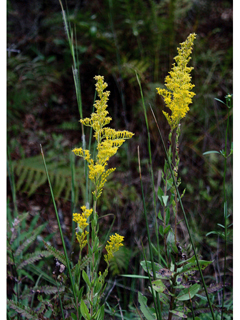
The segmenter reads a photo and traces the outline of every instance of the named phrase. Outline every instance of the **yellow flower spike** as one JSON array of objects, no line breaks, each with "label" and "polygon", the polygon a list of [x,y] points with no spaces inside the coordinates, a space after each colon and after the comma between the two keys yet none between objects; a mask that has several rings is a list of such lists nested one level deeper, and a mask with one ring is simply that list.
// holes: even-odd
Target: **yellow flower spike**
[{"label": "yellow flower spike", "polygon": [[115,235],[110,236],[110,240],[107,243],[107,244],[105,248],[108,254],[104,255],[104,260],[106,261],[107,265],[112,258],[113,258],[115,252],[116,253],[118,251],[121,246],[123,246],[122,242],[124,241],[124,237],[119,235],[120,234],[115,233]]},{"label": "yellow flower spike", "polygon": [[163,96],[166,105],[171,111],[171,115],[170,115],[163,111],[163,115],[164,114],[172,130],[176,128],[180,122],[180,120],[186,116],[186,114],[189,110],[189,104],[192,103],[192,97],[196,94],[190,90],[195,86],[191,82],[191,78],[190,73],[194,67],[187,67],[188,62],[191,58],[190,56],[192,52],[193,42],[196,37],[195,33],[189,35],[186,41],[180,44],[181,47],[177,49],[179,54],[174,58],[177,64],[177,66],[174,62],[172,70],[169,74],[165,79],[165,84],[168,90],[164,89],[157,88],[158,94]]},{"label": "yellow flower spike", "polygon": [[95,112],[91,114],[91,118],[80,119],[80,121],[83,125],[92,127],[94,132],[93,136],[97,142],[97,152],[96,161],[92,160],[89,150],[84,150],[81,148],[75,148],[73,151],[76,155],[84,158],[88,162],[89,172],[89,178],[95,185],[96,190],[92,193],[95,195],[95,199],[99,198],[102,192],[104,185],[109,174],[113,172],[116,168],[107,169],[108,162],[111,157],[117,153],[119,147],[124,143],[126,139],[130,139],[134,134],[126,130],[122,131],[117,131],[113,129],[106,127],[105,126],[111,122],[112,118],[108,116],[107,105],[110,93],[109,91],[104,91],[107,87],[107,83],[104,82],[104,76],[96,76],[93,78],[97,81],[96,86],[96,90],[99,98],[94,104]]}]

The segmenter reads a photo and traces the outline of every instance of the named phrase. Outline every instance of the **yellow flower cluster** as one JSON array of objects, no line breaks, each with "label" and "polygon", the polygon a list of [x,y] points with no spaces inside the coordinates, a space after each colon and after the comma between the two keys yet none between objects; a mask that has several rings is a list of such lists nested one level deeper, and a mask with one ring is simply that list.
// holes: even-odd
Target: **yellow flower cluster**
[{"label": "yellow flower cluster", "polygon": [[122,242],[124,241],[124,237],[119,235],[120,234],[115,233],[115,235],[110,236],[110,239],[107,244],[105,248],[108,254],[104,255],[104,260],[105,258],[106,263],[110,263],[109,262],[113,257],[114,253],[116,253],[119,249],[122,245],[123,246]]},{"label": "yellow flower cluster", "polygon": [[73,221],[77,223],[79,228],[83,233],[84,229],[88,226],[87,220],[88,218],[92,213],[93,209],[87,209],[86,206],[82,206],[81,208],[83,212],[81,213],[83,214],[77,213],[73,213]]},{"label": "yellow flower cluster", "polygon": [[172,70],[169,73],[165,80],[165,84],[168,90],[164,89],[157,88],[158,94],[163,96],[166,105],[171,111],[171,115],[163,111],[164,114],[172,130],[176,128],[180,122],[180,120],[186,116],[186,114],[189,110],[189,104],[192,103],[192,97],[196,94],[190,90],[195,86],[191,82],[191,78],[190,73],[194,67],[187,67],[188,62],[191,58],[190,56],[192,52],[193,42],[196,37],[195,33],[189,35],[185,42],[181,43],[181,47],[177,49],[179,54],[174,58],[177,64],[177,66],[174,62]]},{"label": "yellow flower cluster", "polygon": [[77,234],[76,232],[76,236],[77,240],[79,243],[80,250],[82,251],[82,249],[86,246],[87,242],[87,236],[89,232],[85,230],[83,233],[78,232]]},{"label": "yellow flower cluster", "polygon": [[80,246],[80,250],[82,250],[85,246],[87,243],[86,236],[87,238],[88,232],[89,231],[84,230],[88,225],[87,221],[88,217],[92,214],[93,210],[94,209],[87,209],[86,206],[82,206],[81,208],[82,210],[82,214],[78,213],[73,213],[73,221],[77,223],[79,228],[79,230],[76,234],[76,236]]},{"label": "yellow flower cluster", "polygon": [[84,158],[88,162],[89,170],[89,179],[95,184],[96,188],[93,194],[95,195],[96,199],[100,197],[104,185],[109,174],[113,172],[116,168],[108,169],[107,171],[106,167],[110,158],[117,153],[118,148],[124,143],[126,139],[130,139],[134,134],[126,130],[122,131],[117,131],[113,129],[106,127],[105,126],[111,122],[112,118],[108,116],[107,105],[108,98],[110,93],[109,91],[104,91],[108,85],[104,81],[104,77],[100,76],[95,76],[96,84],[96,89],[99,99],[94,104],[96,112],[92,113],[90,118],[81,119],[80,121],[83,125],[92,127],[94,131],[94,136],[97,142],[97,154],[96,161],[92,160],[89,150],[84,150],[81,148],[77,148],[72,151],[77,155]]}]

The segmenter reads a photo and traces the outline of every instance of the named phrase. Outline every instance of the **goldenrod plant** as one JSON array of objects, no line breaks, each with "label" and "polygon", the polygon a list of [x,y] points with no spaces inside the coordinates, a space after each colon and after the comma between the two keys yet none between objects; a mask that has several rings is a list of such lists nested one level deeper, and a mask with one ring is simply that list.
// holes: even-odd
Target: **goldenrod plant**
[{"label": "goldenrod plant", "polygon": [[[34,253],[24,262],[20,261],[20,266],[27,265],[50,255],[54,256],[56,260],[54,273],[56,280],[54,282],[55,286],[49,286],[42,288],[36,287],[39,293],[38,298],[42,307],[37,311],[23,305],[17,301],[8,300],[8,305],[21,315],[35,319],[47,311],[51,312],[55,317],[59,312],[56,306],[47,303],[40,294],[44,293],[49,294],[54,294],[59,301],[62,319],[69,319],[69,311],[71,319],[102,320],[104,319],[105,302],[103,298],[106,287],[105,279],[108,274],[109,267],[114,255],[123,245],[124,237],[117,233],[110,235],[106,244],[101,244],[98,233],[99,229],[99,219],[97,211],[97,202],[101,195],[108,176],[117,168],[108,168],[108,163],[111,157],[115,155],[120,147],[126,140],[131,138],[134,134],[128,131],[117,131],[106,126],[112,120],[107,111],[107,103],[110,92],[105,90],[107,86],[102,76],[95,76],[98,99],[94,103],[95,111],[91,114],[91,118],[80,119],[84,126],[89,126],[93,129],[96,142],[96,154],[95,158],[91,155],[90,150],[76,147],[73,151],[74,154],[83,158],[88,164],[88,174],[87,181],[91,181],[93,185],[93,203],[92,208],[88,208],[89,204],[81,206],[81,213],[73,213],[72,220],[77,224],[76,233],[76,240],[79,246],[79,256],[78,261],[75,265],[71,262],[67,251],[62,229],[51,183],[43,151],[41,147],[43,159],[51,194],[63,247],[64,254],[52,246],[46,241],[43,241],[47,250]],[[15,254],[16,255],[29,245],[30,241],[34,240],[44,226],[40,226],[34,234],[32,238],[26,240],[20,247]],[[102,255],[103,249],[106,253],[103,256],[102,262],[106,265],[103,272],[99,272],[99,265]],[[109,235],[111,230],[106,233]]]},{"label": "goldenrod plant", "polygon": [[[214,309],[220,309],[220,306],[213,305],[208,294],[221,290],[223,286],[218,284],[212,284],[207,289],[202,271],[212,263],[212,261],[201,260],[196,251],[191,234],[186,214],[181,200],[184,195],[185,189],[181,195],[178,189],[181,181],[178,175],[178,170],[180,161],[179,148],[179,141],[181,121],[186,115],[189,110],[189,106],[192,102],[192,99],[195,94],[192,90],[194,86],[191,82],[191,78],[190,73],[193,68],[188,66],[191,56],[194,41],[197,35],[193,33],[188,36],[186,40],[181,44],[172,69],[169,73],[165,80],[166,89],[157,88],[157,93],[163,97],[166,106],[170,109],[171,113],[163,112],[167,120],[170,127],[168,149],[166,149],[155,115],[153,114],[156,122],[166,155],[166,159],[163,172],[163,178],[164,186],[158,188],[157,194],[162,210],[159,211],[158,218],[154,221],[159,234],[155,237],[163,242],[163,250],[159,251],[152,242],[149,231],[148,234],[150,261],[145,260],[141,262],[141,266],[148,274],[150,282],[149,290],[152,294],[154,304],[154,308],[147,307],[147,299],[140,292],[138,296],[141,310],[147,320],[154,319],[166,319],[171,320],[176,316],[182,318],[199,319],[196,315],[202,313],[210,313],[212,318],[215,319]],[[180,235],[178,235],[179,220],[183,218],[179,216],[179,204],[180,206],[189,236],[191,247],[195,255],[189,256],[181,243]],[[144,197],[143,190],[142,192],[143,202],[147,229],[149,230]],[[201,302],[208,302],[208,306],[203,308]],[[199,270],[200,278],[195,275]],[[158,259],[157,263],[154,258],[154,254]],[[145,107],[144,100],[142,95],[143,106]],[[140,82],[139,82],[141,93],[142,93]],[[140,164],[138,169],[142,170]]]},{"label": "goldenrod plant", "polygon": [[[107,86],[102,76],[95,76],[98,99],[94,105],[95,109],[90,118],[81,119],[80,122],[86,126],[90,126],[93,130],[97,145],[96,149],[97,151],[95,159],[92,156],[89,149],[77,148],[73,149],[74,154],[83,158],[88,164],[88,178],[92,183],[94,187],[93,193],[93,205],[91,209],[84,205],[81,208],[82,213],[73,213],[73,221],[77,223],[76,234],[76,239],[79,245],[79,258],[78,263],[71,268],[65,246],[60,224],[58,221],[59,228],[63,244],[65,258],[56,250],[52,247],[46,244],[46,248],[67,266],[69,276],[72,289],[72,296],[70,305],[74,306],[76,312],[71,314],[72,319],[79,319],[82,317],[87,320],[94,319],[104,319],[104,303],[102,303],[102,298],[106,286],[105,279],[108,273],[110,262],[114,255],[123,245],[124,237],[116,233],[110,237],[105,247],[106,253],[104,256],[106,267],[103,273],[98,271],[99,264],[104,245],[101,245],[98,233],[99,229],[97,207],[97,201],[100,197],[108,176],[117,168],[108,168],[108,163],[110,158],[117,153],[119,147],[128,139],[132,138],[133,133],[126,131],[117,131],[106,126],[112,119],[108,116],[107,103],[110,92],[105,90]],[[65,282],[66,279],[63,274],[59,277],[61,282]],[[87,254],[83,257],[83,250],[87,245]],[[55,203],[53,196],[57,219],[59,220]],[[68,308],[70,307],[68,301]]]},{"label": "goldenrod plant", "polygon": [[[82,316],[86,319],[103,319],[104,313],[104,305],[100,306],[101,297],[105,287],[105,278],[108,273],[109,263],[113,256],[123,244],[124,237],[117,234],[111,236],[105,248],[107,253],[104,257],[107,266],[103,274],[97,272],[97,268],[99,260],[100,242],[98,235],[98,224],[97,201],[100,197],[108,176],[117,168],[107,168],[108,164],[110,158],[117,153],[119,147],[128,139],[132,138],[133,133],[126,131],[118,131],[105,126],[109,124],[112,118],[108,116],[107,103],[110,92],[105,90],[107,86],[103,76],[95,76],[96,84],[96,89],[99,99],[94,103],[95,112],[91,114],[91,118],[80,119],[80,121],[83,125],[91,127],[94,132],[93,136],[96,140],[97,146],[97,152],[96,159],[93,159],[89,150],[81,148],[76,148],[73,150],[74,154],[83,158],[87,161],[89,170],[88,178],[94,184],[93,199],[93,208],[87,209],[85,205],[82,208],[82,214],[76,213],[73,214],[73,219],[78,225],[76,236],[79,243],[80,251],[79,262],[82,258],[81,253],[83,248],[88,244],[88,253],[91,257],[89,273],[83,272],[82,276],[87,286],[87,291],[85,299],[82,298],[80,306]],[[84,230],[88,225],[89,217],[91,225],[91,232]]]},{"label": "goldenrod plant", "polygon": [[[124,237],[117,234],[111,236],[105,248],[108,253],[103,256],[107,266],[103,274],[97,273],[99,260],[100,244],[98,233],[98,224],[97,201],[100,197],[108,176],[117,168],[107,168],[108,164],[110,158],[117,153],[119,147],[128,139],[132,138],[133,133],[126,131],[118,131],[105,126],[109,124],[112,118],[108,116],[107,103],[110,92],[105,90],[107,86],[103,76],[95,76],[96,84],[96,90],[99,98],[94,105],[95,109],[90,118],[81,119],[80,121],[83,125],[91,127],[94,133],[93,136],[96,140],[97,146],[97,152],[96,159],[93,159],[89,150],[81,148],[76,148],[73,150],[74,154],[81,157],[87,161],[89,170],[88,177],[94,185],[93,198],[93,208],[87,209],[85,205],[82,208],[82,214],[76,213],[73,214],[73,219],[78,225],[76,236],[79,243],[80,251],[79,262],[82,259],[81,254],[83,248],[88,244],[88,253],[91,257],[89,273],[83,271],[82,275],[87,287],[86,297],[81,299],[80,307],[82,316],[86,319],[104,319],[104,305],[100,306],[101,299],[105,286],[105,278],[108,273],[109,263],[113,256],[123,244]],[[84,229],[88,226],[89,219],[91,224],[91,232]]]}]

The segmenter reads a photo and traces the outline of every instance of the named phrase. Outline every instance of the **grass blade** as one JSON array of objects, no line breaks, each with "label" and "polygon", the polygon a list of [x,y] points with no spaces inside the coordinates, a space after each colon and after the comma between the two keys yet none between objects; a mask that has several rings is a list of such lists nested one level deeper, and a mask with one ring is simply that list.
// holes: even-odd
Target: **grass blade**
[{"label": "grass blade", "polygon": [[48,180],[51,194],[56,216],[60,234],[63,246],[65,258],[66,260],[67,268],[71,284],[72,290],[74,295],[74,299],[77,309],[77,300],[76,295],[75,288],[71,272],[70,265],[67,252],[65,243],[63,235],[61,226],[57,209],[53,192],[50,179],[47,168],[43,151],[42,147],[40,144],[41,152],[42,156],[44,165]]}]

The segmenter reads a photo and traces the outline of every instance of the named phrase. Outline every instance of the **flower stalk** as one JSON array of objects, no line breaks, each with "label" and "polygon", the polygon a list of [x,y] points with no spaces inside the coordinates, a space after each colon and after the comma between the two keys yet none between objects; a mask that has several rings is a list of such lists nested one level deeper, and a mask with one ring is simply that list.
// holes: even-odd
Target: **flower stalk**
[{"label": "flower stalk", "polygon": [[[126,140],[131,138],[134,134],[128,131],[119,131],[106,127],[112,119],[108,114],[107,107],[107,103],[109,98],[110,92],[105,90],[108,84],[104,82],[104,77],[100,76],[95,76],[96,84],[96,89],[98,97],[94,104],[95,109],[90,118],[81,119],[80,121],[83,126],[89,126],[93,131],[93,137],[95,138],[97,147],[97,153],[95,158],[92,157],[90,150],[82,148],[76,148],[72,150],[74,154],[83,158],[86,162],[88,166],[88,178],[94,184],[93,197],[93,209],[87,209],[85,205],[82,208],[82,214],[73,213],[73,221],[78,222],[78,231],[76,237],[79,243],[80,251],[88,244],[88,251],[91,256],[90,267],[90,275],[84,274],[88,288],[88,306],[81,302],[83,313],[88,309],[90,316],[94,318],[94,316],[99,308],[101,293],[104,288],[104,280],[108,273],[109,264],[114,255],[123,244],[124,237],[117,234],[111,236],[105,248],[107,253],[104,257],[107,266],[103,274],[97,275],[99,251],[98,222],[97,205],[97,201],[100,197],[108,177],[117,168],[108,168],[109,159],[116,154],[119,148]],[[91,223],[91,234],[84,229]],[[99,298],[96,300],[96,291],[99,292]],[[87,221],[91,215],[91,222]]]}]

